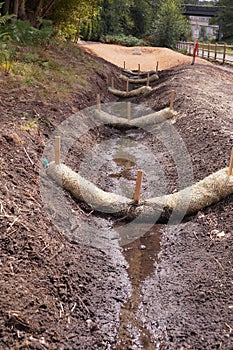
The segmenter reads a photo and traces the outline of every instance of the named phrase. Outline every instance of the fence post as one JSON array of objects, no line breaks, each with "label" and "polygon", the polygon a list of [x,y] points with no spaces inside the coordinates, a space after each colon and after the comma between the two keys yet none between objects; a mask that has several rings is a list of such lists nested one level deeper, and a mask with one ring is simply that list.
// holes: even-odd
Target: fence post
[{"label": "fence post", "polygon": [[208,54],[207,57],[209,61],[210,55],[210,44],[208,42]]},{"label": "fence post", "polygon": [[191,55],[191,45],[189,43],[189,55]]},{"label": "fence post", "polygon": [[217,55],[217,43],[215,43],[214,57],[215,62],[216,61]]},{"label": "fence post", "polygon": [[223,57],[223,65],[225,63],[226,53],[226,44],[224,44]]}]

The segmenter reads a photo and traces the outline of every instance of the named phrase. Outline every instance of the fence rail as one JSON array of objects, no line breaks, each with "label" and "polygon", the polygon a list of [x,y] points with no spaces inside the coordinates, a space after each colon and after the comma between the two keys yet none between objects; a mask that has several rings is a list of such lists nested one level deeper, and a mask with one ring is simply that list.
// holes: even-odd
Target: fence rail
[{"label": "fence rail", "polygon": [[[206,59],[224,64],[224,63],[231,64],[233,65],[233,45],[220,44],[200,43],[199,42],[199,47],[198,49],[197,56]],[[195,46],[195,42],[188,42],[178,41],[177,44],[177,49],[185,53],[186,54],[193,55],[194,48]]]}]

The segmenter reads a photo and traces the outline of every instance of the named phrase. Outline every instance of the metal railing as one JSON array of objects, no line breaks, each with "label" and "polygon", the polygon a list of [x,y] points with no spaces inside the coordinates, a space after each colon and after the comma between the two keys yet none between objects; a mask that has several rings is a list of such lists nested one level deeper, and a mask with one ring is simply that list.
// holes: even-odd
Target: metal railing
[{"label": "metal railing", "polygon": [[[220,44],[214,43],[216,44],[206,43],[199,43],[198,52],[197,51],[197,56],[208,60],[218,62],[224,64],[224,63],[233,65],[233,45]],[[190,42],[178,41],[177,44],[177,49],[183,53],[189,55],[193,55],[194,48],[195,46],[195,42]]]}]

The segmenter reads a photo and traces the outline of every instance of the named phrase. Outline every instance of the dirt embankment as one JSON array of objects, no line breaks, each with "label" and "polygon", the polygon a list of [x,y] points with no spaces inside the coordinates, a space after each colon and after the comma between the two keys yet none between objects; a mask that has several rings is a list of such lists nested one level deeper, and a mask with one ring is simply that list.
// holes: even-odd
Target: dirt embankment
[{"label": "dirt embankment", "polygon": [[[80,41],[79,44],[82,48],[88,52],[104,59],[119,67],[123,67],[125,61],[125,68],[130,69],[137,70],[139,64],[142,71],[148,71],[156,68],[157,62],[158,63],[159,70],[163,70],[184,64],[189,64],[193,59],[180,53],[179,53],[167,48],[151,47],[127,47],[116,45],[105,44],[94,42],[84,42]],[[197,57],[196,62],[199,63],[207,64],[209,63],[205,60],[198,58]]]},{"label": "dirt embankment", "polygon": [[[107,94],[106,77],[111,74],[117,77],[117,69],[101,60],[93,60],[90,56],[79,51],[72,51],[59,47],[52,47],[46,52],[47,58],[56,57],[52,62],[60,69],[74,69],[73,88],[65,101],[62,99],[61,92],[64,82],[58,82],[57,91],[53,87],[55,76],[51,81],[51,86],[43,86],[37,83],[35,88],[31,84],[22,83],[18,77],[12,74],[0,77],[0,169],[1,179],[0,194],[1,250],[0,255],[1,273],[0,288],[1,292],[0,311],[0,349],[87,349],[104,348],[115,339],[120,303],[127,299],[128,291],[127,278],[124,259],[119,255],[118,262],[113,261],[112,257],[101,251],[76,244],[57,229],[44,209],[40,193],[39,172],[44,147],[52,132],[60,122],[77,111],[96,102],[96,92],[101,92],[102,100],[107,102],[113,98]],[[100,132],[89,135],[79,143],[80,155],[91,148],[95,141],[102,138]],[[80,222],[87,222],[93,219],[79,208],[76,216]],[[80,75],[87,88],[80,86]],[[47,89],[51,87],[52,92],[49,96]],[[107,226],[104,221],[98,225]],[[22,54],[30,56],[30,51]]]},{"label": "dirt embankment", "polygon": [[[103,251],[78,244],[75,235],[83,232],[85,225],[92,224],[108,233],[112,221],[95,215],[85,204],[74,201],[69,194],[65,194],[77,218],[77,225],[69,238],[54,225],[54,220],[64,221],[55,211],[49,214],[43,209],[38,178],[43,148],[50,135],[60,122],[79,109],[95,103],[96,93],[100,92],[102,102],[117,100],[107,93],[106,84],[107,77],[115,76],[119,87],[124,86],[117,78],[120,70],[99,59],[87,62],[99,66],[85,73],[88,77],[89,87],[84,89],[77,83],[68,101],[41,94],[41,87],[22,86],[15,77],[1,77],[0,106],[1,183],[0,194],[1,246],[0,257],[1,268],[0,349],[116,349],[142,348],[147,349],[231,349],[233,320],[232,315],[232,229],[233,215],[232,196],[209,208],[203,210],[179,225],[158,227],[162,234],[160,251],[157,264],[155,257],[158,251],[152,250],[145,273],[147,243],[153,245],[153,231],[148,242],[143,237],[136,239],[132,246],[126,247],[124,258],[119,249],[114,249],[114,256]],[[158,72],[161,79],[153,85],[153,91],[146,96],[132,101],[159,110],[168,106],[171,88],[175,90],[175,108],[178,112],[175,127],[185,143],[192,162],[195,182],[228,164],[233,137],[232,130],[233,106],[231,92],[233,87],[232,74],[212,65],[197,64],[192,67],[188,64]],[[179,186],[176,166],[169,152],[156,137],[145,132],[135,132],[134,137],[151,150],[162,163],[166,176],[167,190],[172,193]],[[96,143],[109,138],[115,139],[121,136],[114,128],[102,127],[92,131],[77,143],[66,161],[76,169],[85,154],[93,148]],[[116,191],[124,169],[122,164],[116,165],[110,162],[100,170],[100,176],[93,180],[104,189]],[[60,55],[66,66],[81,67],[80,58],[71,57],[56,49],[56,56]],[[131,287],[127,275],[127,259],[132,283],[132,295],[135,299],[128,303],[120,318],[120,307],[129,299]],[[128,186],[135,182],[137,167],[136,163],[130,171]],[[132,317],[136,314],[137,320],[125,319],[125,315]],[[90,57],[86,55],[82,62],[82,68]],[[147,189],[144,183],[142,195],[147,195]],[[118,340],[116,333],[121,321]],[[106,178],[106,172],[113,175]],[[144,332],[144,338],[139,335]]]}]

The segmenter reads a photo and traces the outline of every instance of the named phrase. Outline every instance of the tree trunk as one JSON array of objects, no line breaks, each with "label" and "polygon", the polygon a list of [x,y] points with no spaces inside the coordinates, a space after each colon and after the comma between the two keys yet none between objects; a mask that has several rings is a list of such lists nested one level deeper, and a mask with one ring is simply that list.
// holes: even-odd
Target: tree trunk
[{"label": "tree trunk", "polygon": [[48,1],[42,0],[33,1],[31,0],[28,4],[29,0],[26,0],[26,10],[27,16],[29,19],[32,25],[38,28],[39,28],[40,24],[39,20],[38,22],[38,17],[43,19],[43,18],[47,16],[47,15],[50,11],[56,2],[58,0],[46,0]]},{"label": "tree trunk", "polygon": [[26,19],[26,11],[25,0],[21,0],[19,7],[19,11],[18,15],[19,19],[24,20]]},{"label": "tree trunk", "polygon": [[13,14],[14,14],[16,18],[18,18],[19,8],[19,0],[14,0],[13,7]]},{"label": "tree trunk", "polygon": [[50,1],[47,6],[44,6],[43,13],[43,17],[48,16],[46,15],[50,12],[54,5],[57,0],[50,0]]}]

